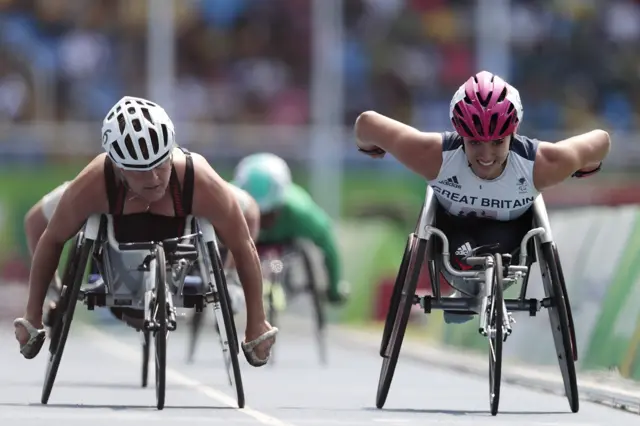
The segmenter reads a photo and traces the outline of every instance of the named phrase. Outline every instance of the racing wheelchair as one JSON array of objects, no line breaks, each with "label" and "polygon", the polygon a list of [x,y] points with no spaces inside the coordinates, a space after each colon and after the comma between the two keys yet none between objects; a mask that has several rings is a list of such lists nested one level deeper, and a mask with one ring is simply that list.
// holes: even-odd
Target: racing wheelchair
[{"label": "racing wheelchair", "polygon": [[[308,293],[311,297],[314,312],[316,341],[318,345],[320,362],[323,366],[327,364],[326,322],[324,306],[316,280],[316,276],[310,254],[303,246],[301,241],[291,241],[286,243],[276,244],[262,244],[257,247],[260,258],[264,280],[264,296],[268,320],[272,326],[276,327],[279,321],[278,315],[286,309],[287,298],[293,298],[303,293]],[[305,272],[306,285],[300,288],[291,288],[291,262],[300,259]],[[273,364],[275,350],[272,349],[271,364]]]},{"label": "racing wheelchair", "polygon": [[[327,362],[326,321],[324,306],[317,283],[312,260],[310,254],[304,247],[302,242],[296,240],[275,244],[261,244],[257,245],[258,254],[260,258],[263,278],[263,297],[267,319],[272,326],[277,327],[279,322],[279,315],[286,309],[287,297],[295,297],[302,293],[307,293],[311,296],[314,312],[316,340],[318,344],[320,361],[324,366]],[[203,313],[193,317],[189,325],[189,337],[187,361],[192,362],[194,358],[201,330],[205,321]],[[294,289],[289,285],[291,278],[291,263],[294,259],[303,265],[306,286]],[[275,365],[276,349],[272,346],[269,365]]]},{"label": "racing wheelchair", "polygon": [[[41,400],[41,404],[47,404],[54,384],[74,315],[77,302],[82,302],[90,311],[96,307],[123,308],[134,309],[144,314],[143,338],[142,387],[146,385],[151,338],[153,338],[155,350],[156,409],[162,410],[165,404],[166,368],[166,349],[168,332],[176,330],[176,308],[192,308],[199,312],[211,303],[218,324],[222,324],[218,331],[230,385],[235,386],[239,408],[243,408],[245,403],[242,379],[238,360],[239,344],[214,228],[208,221],[190,216],[186,218],[185,230],[182,236],[161,241],[124,243],[118,243],[115,239],[111,214],[92,215],[72,241],[63,274],[61,296],[58,302],[59,312],[51,328],[49,354]],[[98,292],[82,289],[89,260],[96,266],[104,283],[104,292]],[[185,278],[192,269],[200,273],[200,288],[185,287]]]},{"label": "racing wheelchair", "polygon": [[[549,221],[542,195],[538,195],[529,211],[533,223],[520,242],[518,263],[511,262],[511,254],[495,252],[491,247],[480,247],[464,260],[476,270],[456,270],[451,263],[449,240],[443,231],[436,227],[439,205],[431,187],[427,186],[425,201],[415,231],[409,235],[391,298],[381,341],[380,354],[383,359],[377,390],[376,405],[380,410],[384,406],[395,371],[412,306],[418,304],[427,315],[434,309],[464,314],[479,315],[479,333],[489,339],[489,398],[491,414],[495,416],[498,412],[500,393],[503,343],[512,332],[512,323],[511,311],[526,311],[533,317],[544,307],[548,311],[555,349],[567,399],[573,413],[579,411],[579,400],[575,364],[578,358],[573,320],[568,295],[556,246],[553,239]],[[545,297],[540,300],[526,297],[530,267],[535,262],[539,263]],[[431,284],[431,295],[421,296],[415,295],[422,263],[426,260]],[[441,294],[440,277],[443,272],[458,279],[447,282],[461,297],[446,297]],[[504,291],[513,285],[520,286],[519,295],[516,299],[504,299]]]}]

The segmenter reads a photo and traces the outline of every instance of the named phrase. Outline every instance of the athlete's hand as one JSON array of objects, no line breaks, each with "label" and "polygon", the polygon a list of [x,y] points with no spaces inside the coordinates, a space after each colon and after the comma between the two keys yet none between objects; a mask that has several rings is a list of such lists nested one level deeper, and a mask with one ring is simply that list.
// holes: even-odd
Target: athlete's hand
[{"label": "athlete's hand", "polygon": [[359,151],[375,159],[382,158],[386,155],[386,151],[375,145],[363,142],[360,140],[358,138],[356,144]]}]

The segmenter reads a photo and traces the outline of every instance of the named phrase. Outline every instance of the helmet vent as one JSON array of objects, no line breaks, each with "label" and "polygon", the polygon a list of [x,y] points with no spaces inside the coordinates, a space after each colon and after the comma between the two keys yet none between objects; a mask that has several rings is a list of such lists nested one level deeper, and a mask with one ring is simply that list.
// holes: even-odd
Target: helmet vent
[{"label": "helmet vent", "polygon": [[504,135],[509,127],[513,120],[513,117],[512,117],[508,120],[506,120],[502,127],[500,131],[500,135]]},{"label": "helmet vent", "polygon": [[[151,142],[153,146],[153,151],[155,152],[159,152],[159,142],[157,132],[153,129],[149,129],[149,131]],[[166,144],[165,142],[165,146],[166,148]]]},{"label": "helmet vent", "polygon": [[[477,132],[479,136],[485,136],[483,130],[482,126],[481,121],[478,115],[474,114],[473,113],[472,118],[473,122]],[[472,134],[471,131],[470,134]]]},{"label": "helmet vent", "polygon": [[495,113],[491,115],[491,116],[489,128],[489,133],[493,135],[495,131],[496,125],[497,127],[498,118],[499,118],[497,113]]},{"label": "helmet vent", "polygon": [[120,144],[115,143],[111,145],[111,147],[117,154],[120,158],[124,158],[124,155],[119,145]]},{"label": "helmet vent", "polygon": [[134,160],[138,160],[138,157],[131,138],[129,134],[125,138],[125,146],[130,157],[134,159]]},{"label": "helmet vent", "polygon": [[148,120],[151,123],[153,124],[153,121],[150,114],[148,109],[146,108],[142,108],[141,110],[143,115],[147,121]]},{"label": "helmet vent", "polygon": [[485,99],[483,99],[480,92],[477,92],[476,95],[481,105],[486,108],[488,105],[492,97],[493,93],[494,92],[490,91]]},{"label": "helmet vent", "polygon": [[168,144],[168,130],[165,124],[163,124],[161,125],[163,136],[163,144],[165,148]]},{"label": "helmet vent", "polygon": [[142,155],[145,160],[149,159],[150,157],[148,149],[145,138],[139,138],[138,141],[139,145]]},{"label": "helmet vent", "polygon": [[121,134],[123,134],[126,126],[126,122],[125,118],[123,114],[119,114],[117,118],[118,120],[119,130]]}]

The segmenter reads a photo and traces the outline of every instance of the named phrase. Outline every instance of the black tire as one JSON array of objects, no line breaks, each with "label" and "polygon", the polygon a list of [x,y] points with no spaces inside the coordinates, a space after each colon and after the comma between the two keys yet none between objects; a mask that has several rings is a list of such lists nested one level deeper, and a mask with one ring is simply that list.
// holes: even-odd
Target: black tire
[{"label": "black tire", "polygon": [[306,250],[302,247],[298,249],[301,254],[308,282],[308,292],[310,293],[314,310],[316,338],[318,345],[320,363],[325,366],[328,362],[328,353],[326,339],[326,319],[323,302],[323,299],[320,294],[317,283],[312,262]]},{"label": "black tire", "polygon": [[142,370],[141,387],[146,389],[148,382],[148,372],[150,353],[150,344],[151,344],[149,331],[142,331],[143,335],[142,352]]},{"label": "black tire", "polygon": [[399,300],[406,277],[411,250],[415,234],[411,234],[407,240],[400,267],[395,281],[391,299],[390,299],[388,312],[386,316],[379,353],[381,357],[386,358],[387,356],[387,349],[398,306]]},{"label": "black tire", "polygon": [[571,336],[572,352],[573,360],[578,362],[578,353],[577,342],[575,334],[575,328],[573,319],[571,306],[564,276],[557,248],[555,244],[553,246],[554,257],[558,271],[560,281],[563,295],[565,301]]},{"label": "black tire", "polygon": [[84,240],[82,231],[73,240],[68,256],[62,283],[61,297],[58,302],[56,320],[52,330],[49,350],[50,354],[45,374],[45,381],[41,396],[41,404],[47,404],[55,381],[72,321],[75,313],[75,309],[88,259],[92,249],[93,240]]},{"label": "black tire", "polygon": [[378,386],[376,401],[377,408],[381,409],[386,401],[397,363],[413,303],[422,264],[425,258],[427,244],[426,240],[419,239],[414,235],[406,273],[401,292],[398,298],[398,303],[393,310],[396,314],[394,319],[389,338],[389,356],[383,358],[383,361]]},{"label": "black tire", "polygon": [[[222,263],[218,253],[213,243],[209,242],[207,246],[211,262],[223,319],[225,334],[228,341],[230,362],[233,372],[234,383],[236,388],[237,400],[239,408],[244,408],[245,404],[245,399],[241,372],[238,358],[239,350],[239,345],[235,323],[231,308],[231,304],[226,282],[222,267]],[[214,306],[214,316],[215,314],[215,304]],[[222,339],[222,332],[220,336]]]},{"label": "black tire", "polygon": [[494,417],[498,412],[500,396],[501,380],[502,355],[503,341],[503,331],[504,313],[502,308],[503,300],[503,288],[504,290],[502,258],[498,252],[495,256],[494,275],[492,294],[492,298],[488,320],[488,325],[495,330],[495,334],[489,337],[489,389],[490,411]]},{"label": "black tire", "polygon": [[154,309],[156,313],[152,318],[158,328],[154,331],[155,363],[156,405],[158,410],[162,410],[165,404],[166,382],[166,350],[168,326],[167,321],[167,314],[166,273],[166,264],[164,248],[159,245],[156,248],[156,297]]},{"label": "black tire", "polygon": [[552,243],[542,243],[543,262],[547,266],[541,270],[545,291],[552,301],[552,305],[547,309],[549,313],[551,327],[558,361],[564,384],[565,392],[572,412],[576,413],[579,409],[579,397],[575,365],[573,355],[569,318],[566,301],[564,297],[558,267],[556,263]]}]

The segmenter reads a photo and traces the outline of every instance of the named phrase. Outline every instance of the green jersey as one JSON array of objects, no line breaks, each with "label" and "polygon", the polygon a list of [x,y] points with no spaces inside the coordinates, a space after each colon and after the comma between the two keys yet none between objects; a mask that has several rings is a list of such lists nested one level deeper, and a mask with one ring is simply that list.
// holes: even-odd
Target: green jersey
[{"label": "green jersey", "polygon": [[267,229],[261,229],[257,244],[276,244],[294,239],[305,239],[314,243],[324,254],[325,264],[329,279],[329,288],[333,291],[337,290],[341,274],[336,242],[333,232],[332,222],[330,218],[305,190],[296,184],[292,184],[285,194],[285,201],[273,226]]}]

